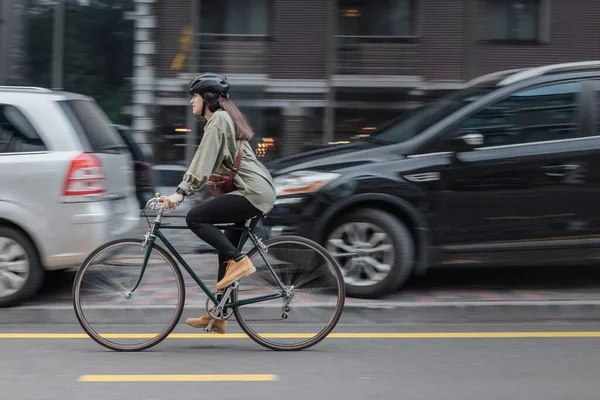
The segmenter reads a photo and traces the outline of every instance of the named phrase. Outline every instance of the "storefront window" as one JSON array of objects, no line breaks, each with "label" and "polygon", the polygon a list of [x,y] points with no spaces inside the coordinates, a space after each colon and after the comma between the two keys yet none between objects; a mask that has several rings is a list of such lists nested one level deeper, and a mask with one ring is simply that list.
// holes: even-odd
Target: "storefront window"
[{"label": "storefront window", "polygon": [[192,134],[190,127],[187,126],[186,117],[187,107],[164,107],[159,110],[157,117],[157,127],[153,135],[153,162],[156,164],[185,164],[185,150],[188,136]]},{"label": "storefront window", "polygon": [[263,162],[267,162],[282,155],[282,129],[281,112],[279,108],[265,108],[256,110],[260,110],[262,124],[259,126],[252,125],[255,132],[255,137],[251,143],[257,157],[257,158]]}]

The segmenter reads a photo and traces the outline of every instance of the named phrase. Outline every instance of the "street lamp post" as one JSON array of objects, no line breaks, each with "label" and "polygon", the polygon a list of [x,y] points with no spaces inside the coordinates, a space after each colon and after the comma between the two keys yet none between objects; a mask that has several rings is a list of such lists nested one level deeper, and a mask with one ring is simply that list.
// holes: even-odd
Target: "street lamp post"
[{"label": "street lamp post", "polygon": [[337,0],[331,0],[330,4],[328,29],[327,40],[327,53],[326,58],[327,80],[326,106],[324,112],[323,129],[324,133],[322,139],[325,145],[335,139],[335,99],[336,98],[335,89],[333,82],[337,53],[336,42],[337,20],[337,10],[338,4]]},{"label": "street lamp post", "polygon": [[56,0],[54,7],[53,32],[53,42],[52,65],[52,88],[55,90],[63,90],[63,70],[64,48],[64,26],[65,20],[64,0]]}]

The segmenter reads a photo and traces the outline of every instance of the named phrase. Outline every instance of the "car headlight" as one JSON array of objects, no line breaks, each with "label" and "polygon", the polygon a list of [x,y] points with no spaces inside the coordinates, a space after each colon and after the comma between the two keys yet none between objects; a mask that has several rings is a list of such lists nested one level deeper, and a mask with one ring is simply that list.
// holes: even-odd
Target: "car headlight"
[{"label": "car headlight", "polygon": [[277,196],[289,195],[314,192],[340,175],[336,173],[315,172],[307,171],[303,171],[301,172],[294,172],[274,179],[274,182]]}]

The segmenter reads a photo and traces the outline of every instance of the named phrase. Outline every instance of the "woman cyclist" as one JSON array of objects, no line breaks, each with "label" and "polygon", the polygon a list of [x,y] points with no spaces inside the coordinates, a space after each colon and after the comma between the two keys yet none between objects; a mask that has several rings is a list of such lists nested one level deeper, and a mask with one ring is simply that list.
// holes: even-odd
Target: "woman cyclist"
[{"label": "woman cyclist", "polygon": [[[233,181],[235,187],[233,191],[211,199],[192,208],[187,214],[186,223],[195,234],[218,251],[219,263],[217,290],[225,288],[241,278],[255,272],[255,267],[246,255],[237,251],[237,246],[241,237],[241,231],[227,231],[226,235],[212,224],[232,223],[243,224],[246,220],[262,214],[267,214],[273,207],[276,197],[273,181],[269,172],[257,159],[249,143],[254,134],[246,118],[236,106],[228,99],[230,86],[224,76],[205,72],[191,81],[188,92],[192,97],[190,101],[194,113],[207,121],[202,140],[189,167],[175,193],[162,199],[166,209],[174,209],[187,197],[201,190],[207,183],[213,173],[228,175],[235,163],[238,154],[239,146],[243,146],[239,167]],[[199,318],[190,318],[186,321],[188,325],[198,328],[206,328],[212,318],[207,314]],[[227,320],[216,320],[211,327],[216,333],[225,333]]]}]

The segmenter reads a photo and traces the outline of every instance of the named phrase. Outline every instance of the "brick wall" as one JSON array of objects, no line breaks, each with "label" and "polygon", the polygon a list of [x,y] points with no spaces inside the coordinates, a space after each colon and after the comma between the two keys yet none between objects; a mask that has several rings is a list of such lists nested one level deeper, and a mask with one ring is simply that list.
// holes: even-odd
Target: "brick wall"
[{"label": "brick wall", "polygon": [[[487,17],[484,0],[417,0],[417,29],[413,39],[382,42],[358,43],[356,62],[346,73],[372,75],[420,75],[429,80],[463,80],[494,71],[519,67],[600,58],[600,2],[587,0],[549,0],[550,8],[549,42],[541,44],[491,44],[487,41]],[[326,79],[327,36],[331,2],[324,0],[273,0],[271,35],[266,42],[254,44],[247,51],[265,51],[264,64],[246,72],[264,72],[276,79]],[[179,40],[185,26],[192,24],[192,0],[159,0],[155,7],[157,17],[156,42],[157,46],[156,65],[158,77],[173,77],[178,73],[170,68],[179,48]],[[245,72],[235,62],[227,64],[233,72]],[[182,67],[187,70],[187,63]]]},{"label": "brick wall", "polygon": [[273,78],[321,79],[326,77],[326,51],[327,47],[326,40],[328,29],[328,21],[330,9],[330,2],[323,0],[274,0],[273,38],[270,44],[269,71]]},{"label": "brick wall", "polygon": [[[521,45],[517,44],[509,45],[489,44],[479,41],[476,46],[476,58],[474,64],[474,70],[477,76],[495,71],[514,68],[575,61],[592,60],[600,58],[600,2],[588,0],[550,0],[550,9],[549,42],[542,44]],[[480,0],[477,9],[476,29],[478,38],[486,38],[486,18],[484,1]]]},{"label": "brick wall", "polygon": [[465,57],[465,19],[466,15],[465,0],[419,0],[418,26],[421,60],[421,67],[422,75],[429,80],[461,80],[463,76],[463,65]]},{"label": "brick wall", "polygon": [[186,25],[192,27],[192,0],[158,0],[155,6],[155,10],[157,19],[157,26],[155,39],[157,52],[155,56],[155,65],[158,77],[173,77],[182,72],[188,72],[190,56],[194,53],[190,52],[187,56],[180,72],[170,68],[179,51],[180,45],[180,39],[184,32]]}]

